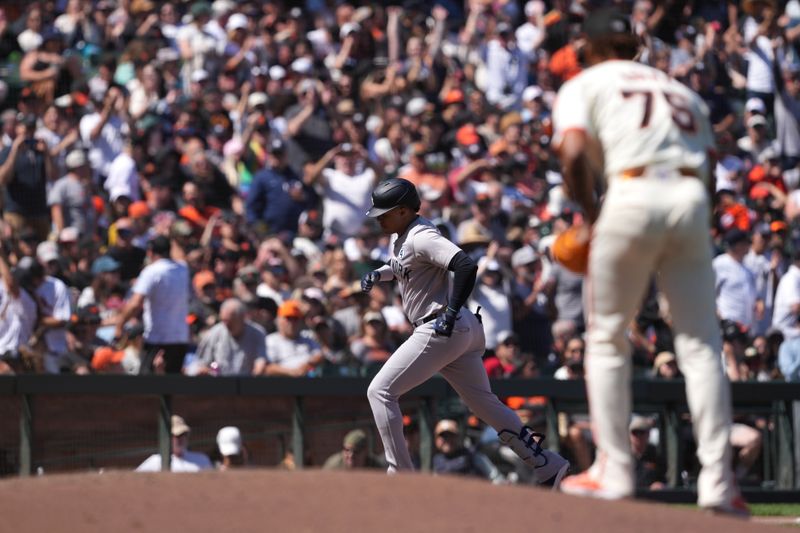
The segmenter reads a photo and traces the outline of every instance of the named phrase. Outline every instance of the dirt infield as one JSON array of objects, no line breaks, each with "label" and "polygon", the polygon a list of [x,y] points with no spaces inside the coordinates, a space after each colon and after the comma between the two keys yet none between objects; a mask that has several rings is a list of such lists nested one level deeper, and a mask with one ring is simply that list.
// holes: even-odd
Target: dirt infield
[{"label": "dirt infield", "polygon": [[773,526],[712,516],[693,510],[639,502],[607,502],[576,498],[539,489],[514,486],[494,486],[479,481],[421,475],[388,476],[378,473],[291,472],[268,470],[192,474],[150,474],[120,473],[55,475],[26,479],[13,479],[0,482],[0,498],[4,515],[0,530],[18,533],[68,531],[115,533],[163,531],[217,532],[472,532],[641,533],[709,532],[752,533],[759,531],[780,531]]}]

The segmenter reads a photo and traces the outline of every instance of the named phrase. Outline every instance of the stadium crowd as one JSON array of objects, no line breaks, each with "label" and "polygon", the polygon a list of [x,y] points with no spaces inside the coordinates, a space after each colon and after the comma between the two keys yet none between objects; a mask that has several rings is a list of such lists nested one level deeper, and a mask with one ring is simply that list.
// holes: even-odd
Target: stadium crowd
[{"label": "stadium crowd", "polygon": [[[0,264],[0,371],[7,373],[173,373],[223,375],[372,376],[411,330],[390,283],[363,295],[357,281],[387,258],[389,240],[366,215],[373,186],[384,177],[399,176],[414,182],[422,198],[421,212],[480,263],[470,307],[482,306],[487,343],[486,370],[492,378],[548,376],[571,380],[582,376],[584,316],[581,278],[550,260],[549,247],[557,235],[582,217],[563,192],[557,159],[550,148],[550,111],[559,85],[581,71],[581,21],[595,5],[614,3],[629,12],[643,46],[639,59],[683,81],[705,98],[717,140],[715,206],[711,232],[726,369],[731,380],[800,380],[800,47],[800,2],[764,0],[636,1],[562,0],[370,3],[255,1],[48,0],[0,6],[0,185],[3,189]],[[637,372],[660,380],[680,377],[673,353],[669,309],[654,283],[629,331]],[[581,458],[586,422],[564,419],[563,438],[575,441],[574,455]]]}]

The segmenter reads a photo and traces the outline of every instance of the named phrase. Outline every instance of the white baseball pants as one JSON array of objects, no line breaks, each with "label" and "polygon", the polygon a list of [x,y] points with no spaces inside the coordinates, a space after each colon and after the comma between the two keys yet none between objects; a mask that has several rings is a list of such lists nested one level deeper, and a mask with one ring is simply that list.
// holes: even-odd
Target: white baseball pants
[{"label": "white baseball pants", "polygon": [[585,295],[589,315],[586,369],[588,396],[598,454],[591,471],[605,487],[623,494],[632,494],[634,490],[633,461],[629,443],[628,426],[631,413],[631,362],[626,332],[640,305],[652,273],[660,274],[657,283],[668,299],[673,323],[678,364],[685,377],[688,405],[691,412],[701,470],[698,482],[699,506],[713,506],[729,503],[734,494],[730,445],[731,405],[729,383],[721,365],[721,343],[715,308],[714,280],[708,231],[709,205],[704,184],[698,179],[675,175],[666,178],[646,177],[612,182],[594,230]]},{"label": "white baseball pants", "polygon": [[503,429],[518,432],[523,425],[515,413],[498,399],[491,390],[488,377],[482,362],[485,345],[483,327],[471,311],[462,308],[451,337],[441,337],[434,334],[432,321],[416,328],[412,334],[392,355],[374,378],[368,389],[368,397],[383,444],[390,473],[400,470],[414,470],[403,434],[403,422],[398,400],[401,395],[424,382],[438,372],[450,383],[466,404],[476,415],[499,431]]}]

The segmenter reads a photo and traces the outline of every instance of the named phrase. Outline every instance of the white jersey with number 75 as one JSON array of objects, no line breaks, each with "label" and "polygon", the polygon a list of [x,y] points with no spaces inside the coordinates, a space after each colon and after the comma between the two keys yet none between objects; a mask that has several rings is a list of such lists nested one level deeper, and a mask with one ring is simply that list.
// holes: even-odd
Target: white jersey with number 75
[{"label": "white jersey with number 75", "polygon": [[553,111],[554,146],[558,147],[565,132],[574,129],[580,129],[601,142],[606,176],[609,181],[624,170],[641,167],[672,169],[693,168],[705,175],[707,171],[708,155],[714,144],[707,107],[701,98],[689,88],[661,71],[633,61],[618,60],[604,62],[589,68],[567,82],[559,90]]}]

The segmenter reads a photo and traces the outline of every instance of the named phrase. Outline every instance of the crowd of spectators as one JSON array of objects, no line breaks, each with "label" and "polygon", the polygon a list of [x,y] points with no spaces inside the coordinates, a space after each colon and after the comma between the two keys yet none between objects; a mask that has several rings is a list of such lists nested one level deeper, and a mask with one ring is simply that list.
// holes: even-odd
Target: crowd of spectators
[{"label": "crowd of spectators", "polygon": [[[416,184],[423,202],[420,212],[480,263],[470,307],[482,306],[487,342],[486,369],[492,377],[553,375],[568,380],[582,377],[584,319],[581,278],[550,260],[549,247],[556,236],[582,217],[563,191],[557,160],[550,146],[550,110],[560,84],[581,72],[581,22],[597,5],[613,3],[629,13],[642,45],[641,60],[686,83],[706,100],[717,142],[712,242],[719,252],[714,262],[726,370],[733,380],[800,380],[800,12],[799,0],[634,0],[481,0],[355,4],[345,0],[259,1],[44,0],[0,6],[0,210],[0,372],[328,376],[372,376],[411,330],[391,283],[362,295],[357,280],[387,259],[389,240],[365,215],[374,183],[394,175]],[[659,379],[677,378],[669,310],[655,281],[629,331],[637,373]],[[579,442],[588,435],[582,420],[564,420],[564,437]]]}]

